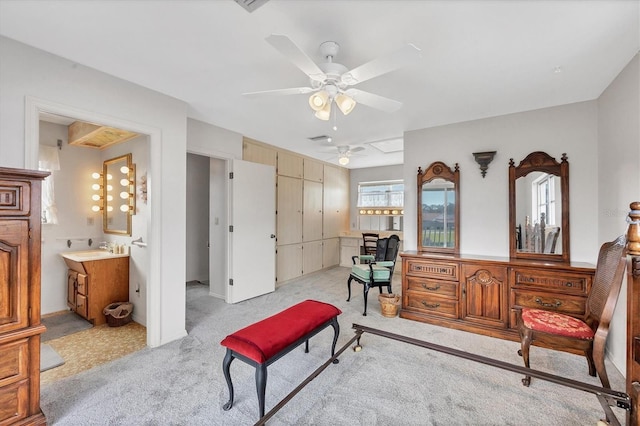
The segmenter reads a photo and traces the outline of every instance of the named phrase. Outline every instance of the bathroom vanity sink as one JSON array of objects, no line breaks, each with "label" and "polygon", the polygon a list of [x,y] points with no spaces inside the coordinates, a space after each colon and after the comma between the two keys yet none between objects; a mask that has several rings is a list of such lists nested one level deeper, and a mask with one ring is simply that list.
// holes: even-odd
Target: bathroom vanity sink
[{"label": "bathroom vanity sink", "polygon": [[104,250],[84,250],[86,251],[65,252],[61,254],[68,268],[67,303],[69,308],[95,325],[106,323],[106,318],[102,311],[108,305],[115,302],[125,302],[129,300],[129,254],[114,254]]},{"label": "bathroom vanity sink", "polygon": [[63,258],[71,260],[76,262],[91,261],[124,257],[128,257],[130,254],[117,254],[111,253],[106,250],[84,250],[86,251],[65,252],[61,254]]}]

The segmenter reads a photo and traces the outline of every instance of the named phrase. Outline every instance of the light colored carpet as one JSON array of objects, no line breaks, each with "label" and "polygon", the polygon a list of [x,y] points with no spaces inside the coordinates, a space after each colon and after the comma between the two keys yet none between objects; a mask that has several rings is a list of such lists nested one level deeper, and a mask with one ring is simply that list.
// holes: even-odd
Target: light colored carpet
[{"label": "light colored carpet", "polygon": [[40,360],[40,371],[43,372],[54,368],[64,364],[64,359],[48,344],[41,343]]},{"label": "light colored carpet", "polygon": [[[371,291],[368,317],[361,316],[363,305],[361,287],[357,284],[351,302],[345,302],[348,269],[339,267],[295,280],[281,286],[273,293],[233,305],[208,296],[208,286],[189,284],[187,294],[187,337],[158,348],[147,348],[110,363],[42,387],[41,406],[50,425],[251,425],[258,419],[254,369],[237,359],[230,367],[235,387],[235,404],[229,412],[221,410],[229,395],[221,367],[225,350],[219,343],[227,334],[306,299],[315,299],[333,304],[343,311],[339,318],[341,328],[338,349],[354,335],[350,325],[357,323],[487,356],[521,366],[517,343],[381,315],[375,291]],[[331,365],[309,384],[269,421],[268,425],[594,425],[604,414],[594,395],[534,379],[529,389],[521,385],[521,375],[365,333],[362,339],[363,351],[346,350],[341,356],[339,364]],[[266,411],[274,406],[328,358],[333,334],[329,327],[310,340],[310,354],[301,346],[269,367],[266,394]],[[585,358],[534,347],[531,351],[532,368],[597,385],[600,381],[588,376]],[[624,379],[611,364],[606,364],[614,389],[624,389]],[[615,409],[620,419],[624,419],[622,410]],[[399,290],[399,279],[394,288]]]}]

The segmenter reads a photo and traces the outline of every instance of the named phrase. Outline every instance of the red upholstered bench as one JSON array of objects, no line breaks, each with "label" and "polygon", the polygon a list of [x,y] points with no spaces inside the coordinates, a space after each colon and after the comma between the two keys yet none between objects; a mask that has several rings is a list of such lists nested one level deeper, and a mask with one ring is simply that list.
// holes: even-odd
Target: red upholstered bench
[{"label": "red upholstered bench", "polygon": [[[260,417],[264,417],[265,395],[268,366],[301,344],[305,341],[305,353],[309,353],[309,339],[330,325],[334,328],[334,336],[331,351],[331,357],[335,352],[335,348],[339,333],[339,325],[336,317],[342,312],[333,305],[313,300],[306,300],[272,316],[248,326],[226,337],[220,344],[227,348],[223,364],[223,372],[229,388],[230,400],[222,407],[225,411],[232,408],[234,397],[233,385],[230,374],[230,364],[236,358],[240,359],[256,368],[255,378],[258,397]],[[338,362],[337,358],[334,363]]]}]

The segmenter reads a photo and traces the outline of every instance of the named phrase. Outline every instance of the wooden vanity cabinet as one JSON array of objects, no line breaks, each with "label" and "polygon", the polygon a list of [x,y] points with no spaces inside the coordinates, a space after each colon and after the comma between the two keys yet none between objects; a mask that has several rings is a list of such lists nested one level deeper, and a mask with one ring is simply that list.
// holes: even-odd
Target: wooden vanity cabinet
[{"label": "wooden vanity cabinet", "polygon": [[433,254],[421,252],[408,251],[402,253],[402,281],[403,291],[401,317],[414,320],[511,340],[518,340],[515,311],[516,307],[531,307],[550,310],[576,316],[584,315],[586,299],[591,286],[595,270],[593,265],[578,263],[568,264],[521,259],[513,260],[506,258],[460,255]]},{"label": "wooden vanity cabinet", "polygon": [[106,318],[102,310],[110,304],[116,302],[125,302],[129,300],[129,256],[122,257],[108,258],[97,260],[78,262],[65,258],[64,259],[69,268],[68,272],[67,301],[69,308],[95,325],[100,325],[106,323]]},{"label": "wooden vanity cabinet", "polygon": [[41,259],[41,181],[50,173],[0,167],[0,425],[43,425],[47,423],[40,409],[40,334],[46,330],[41,323],[40,267]]}]

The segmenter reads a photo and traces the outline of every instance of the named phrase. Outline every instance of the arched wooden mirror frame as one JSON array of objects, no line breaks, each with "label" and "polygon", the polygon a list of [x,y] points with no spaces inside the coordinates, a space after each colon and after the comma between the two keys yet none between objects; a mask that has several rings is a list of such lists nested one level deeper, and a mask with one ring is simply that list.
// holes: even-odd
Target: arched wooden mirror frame
[{"label": "arched wooden mirror frame", "polygon": [[[429,252],[459,254],[460,243],[460,190],[459,167],[457,162],[453,170],[442,162],[438,161],[428,166],[424,172],[418,167],[417,182],[417,247],[419,252]],[[423,185],[431,182],[437,179],[441,179],[454,183],[453,193],[455,198],[454,219],[454,234],[452,247],[444,247],[424,245],[423,224],[423,216],[422,201]]]},{"label": "arched wooden mirror frame", "polygon": [[[516,168],[513,158],[509,161],[509,220],[510,258],[541,260],[570,263],[569,194],[569,165],[566,154],[562,154],[560,163],[546,153],[541,151],[531,152]],[[560,254],[519,251],[517,247],[517,228],[518,224],[516,220],[516,180],[533,172],[545,172],[551,175],[559,176],[561,193],[561,245],[562,249]]]}]

